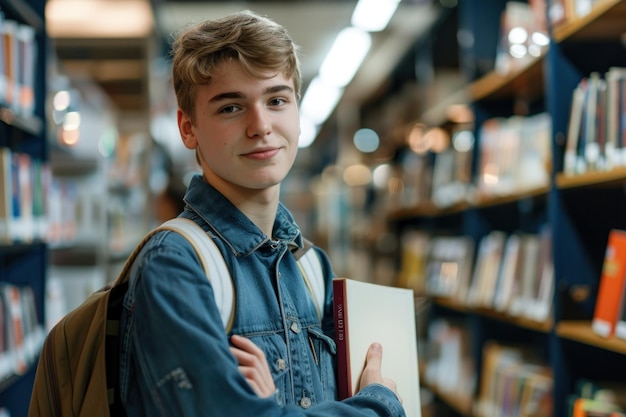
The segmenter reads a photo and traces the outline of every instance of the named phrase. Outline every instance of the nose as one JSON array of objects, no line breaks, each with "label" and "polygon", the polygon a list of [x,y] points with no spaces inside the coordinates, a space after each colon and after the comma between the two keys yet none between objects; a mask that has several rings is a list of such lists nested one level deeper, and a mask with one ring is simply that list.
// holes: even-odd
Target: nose
[{"label": "nose", "polygon": [[261,106],[256,106],[250,109],[248,120],[247,133],[248,137],[252,138],[259,137],[263,137],[271,133],[271,124],[270,119],[265,108]]}]

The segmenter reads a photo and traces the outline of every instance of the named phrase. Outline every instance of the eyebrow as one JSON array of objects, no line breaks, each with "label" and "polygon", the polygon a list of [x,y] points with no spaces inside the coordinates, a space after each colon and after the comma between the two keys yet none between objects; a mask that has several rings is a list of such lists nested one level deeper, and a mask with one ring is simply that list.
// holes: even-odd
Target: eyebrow
[{"label": "eyebrow", "polygon": [[[247,97],[242,92],[238,91],[234,91],[232,92],[226,92],[218,94],[212,97],[209,101],[210,103],[218,102],[222,100],[233,99],[241,99]],[[272,94],[280,92],[287,91],[293,93],[293,88],[287,85],[277,85],[266,88],[263,92],[263,94]]]}]

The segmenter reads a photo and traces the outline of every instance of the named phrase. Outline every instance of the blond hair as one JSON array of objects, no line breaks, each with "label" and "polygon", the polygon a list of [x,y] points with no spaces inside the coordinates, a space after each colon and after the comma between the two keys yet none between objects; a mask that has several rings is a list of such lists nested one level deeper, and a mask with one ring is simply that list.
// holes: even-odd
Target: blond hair
[{"label": "blond hair", "polygon": [[172,45],[172,80],[179,108],[189,116],[191,120],[195,120],[195,99],[198,86],[211,83],[216,67],[226,60],[233,60],[241,64],[248,73],[256,77],[266,77],[268,72],[275,73],[282,73],[293,80],[295,93],[300,97],[301,79],[298,56],[298,48],[289,35],[284,27],[267,18],[246,10],[215,20],[208,20],[185,29],[177,37]]}]

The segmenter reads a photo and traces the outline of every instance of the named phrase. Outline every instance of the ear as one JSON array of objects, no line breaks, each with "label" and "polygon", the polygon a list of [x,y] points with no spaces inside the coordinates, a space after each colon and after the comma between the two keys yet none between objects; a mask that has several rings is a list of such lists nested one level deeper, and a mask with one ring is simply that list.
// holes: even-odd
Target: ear
[{"label": "ear", "polygon": [[178,126],[182,141],[185,147],[192,150],[197,148],[197,142],[196,137],[193,131],[193,124],[191,118],[184,112],[179,108],[177,111],[177,118]]}]

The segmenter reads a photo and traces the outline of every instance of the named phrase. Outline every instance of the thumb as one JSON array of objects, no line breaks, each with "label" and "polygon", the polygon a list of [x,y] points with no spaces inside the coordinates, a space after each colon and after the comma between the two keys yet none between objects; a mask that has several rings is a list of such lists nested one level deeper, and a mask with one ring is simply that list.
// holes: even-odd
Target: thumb
[{"label": "thumb", "polygon": [[396,384],[394,380],[382,377],[382,346],[378,343],[372,343],[369,347],[366,356],[366,362],[359,383],[359,390],[370,384],[377,383],[385,386],[393,391],[402,403],[402,399],[398,393]]},{"label": "thumb", "polygon": [[379,373],[382,365],[382,346],[377,342],[371,344],[368,350],[366,357],[366,367],[373,369],[376,369]]},{"label": "thumb", "polygon": [[374,343],[369,346],[366,356],[365,366],[362,372],[358,386],[359,386],[359,390],[368,385],[374,383],[384,383],[381,371],[382,359],[382,346],[378,343]]}]

